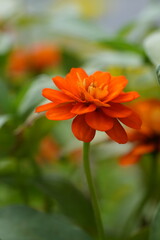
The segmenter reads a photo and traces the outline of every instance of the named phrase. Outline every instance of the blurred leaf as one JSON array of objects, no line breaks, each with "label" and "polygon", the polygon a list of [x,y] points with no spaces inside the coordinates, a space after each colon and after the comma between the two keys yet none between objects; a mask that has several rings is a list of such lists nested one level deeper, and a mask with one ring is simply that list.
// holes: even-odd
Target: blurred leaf
[{"label": "blurred leaf", "polygon": [[15,142],[15,136],[14,136],[12,131],[7,125],[7,124],[3,126],[0,130],[0,157],[4,156],[7,157],[10,153],[11,155],[11,149],[12,149]]},{"label": "blurred leaf", "polygon": [[97,43],[99,43],[99,44],[105,47],[109,47],[115,49],[123,51],[127,51],[137,53],[143,56],[144,54],[143,48],[138,44],[131,42],[127,41],[123,38],[117,37],[119,38],[103,39]]},{"label": "blurred leaf", "polygon": [[62,56],[63,62],[63,67],[66,73],[68,73],[69,72],[71,68],[75,68],[80,66],[82,65],[82,61],[80,59],[78,55],[76,55],[73,53],[66,50],[64,50],[63,53],[63,58]]},{"label": "blurred leaf", "polygon": [[9,119],[9,115],[0,115],[0,129]]},{"label": "blurred leaf", "polygon": [[96,229],[96,228],[93,210],[90,201],[69,181],[63,177],[57,176],[48,176],[43,180],[38,180],[36,184],[43,192],[57,200],[58,203],[64,214],[71,218],[72,219],[78,224],[85,228],[85,229],[95,233]]},{"label": "blurred leaf", "polygon": [[102,51],[104,52],[99,52],[97,56],[97,52],[95,55],[95,53],[90,55],[85,64],[84,67],[87,71],[93,71],[96,69],[102,70],[107,68],[109,66],[116,66],[127,67],[131,66],[134,67],[138,67],[143,64],[143,60],[142,59],[138,54],[126,52],[114,51]]},{"label": "blurred leaf", "polygon": [[154,21],[159,20],[159,11],[160,5],[159,1],[152,1],[149,5],[148,4],[146,8],[144,8],[144,9],[141,13],[137,20],[138,23],[149,23],[147,24],[151,23],[156,22]]},{"label": "blurred leaf", "polygon": [[43,15],[39,15],[39,16],[35,14],[36,15],[30,15],[32,14],[28,15],[26,14],[25,16],[24,14],[19,16],[18,16],[16,23],[18,27],[20,27],[25,28],[30,26],[32,27],[35,23],[35,25],[40,24],[44,24],[44,19],[45,21],[44,17],[41,16]]},{"label": "blurred leaf", "polygon": [[0,173],[1,177],[2,177],[8,173],[10,174],[15,171],[16,167],[15,160],[13,158],[9,158],[9,157],[7,158],[1,158],[0,161]]},{"label": "blurred leaf", "polygon": [[157,78],[160,85],[160,65],[158,65],[156,69]]},{"label": "blurred leaf", "polygon": [[12,97],[9,93],[7,86],[1,79],[0,82],[0,112],[1,110],[5,112],[9,112],[10,108],[10,104],[11,104]]},{"label": "blurred leaf", "polygon": [[151,60],[153,64],[157,65],[160,64],[160,31],[157,31],[153,33],[148,36],[144,41],[144,48],[148,56]]},{"label": "blurred leaf", "polygon": [[2,34],[1,32],[0,39],[0,55],[2,55],[9,51],[11,47],[12,42],[12,38],[11,35],[7,34]]},{"label": "blurred leaf", "polygon": [[61,14],[54,16],[50,24],[50,28],[53,34],[57,36],[73,38],[79,38],[87,40],[92,40],[90,41],[101,39],[107,36],[106,35],[102,30],[101,30],[99,26],[94,23],[93,22],[82,19],[75,16],[68,16],[68,14],[66,14],[66,10],[65,8],[63,13],[62,11]]},{"label": "blurred leaf", "polygon": [[135,22],[131,22],[127,24],[128,25],[122,26],[122,27],[118,32],[118,36],[122,38],[122,37],[126,37],[135,27],[136,26]]},{"label": "blurred leaf", "polygon": [[46,214],[24,206],[11,206],[5,207],[0,209],[0,238],[4,240],[42,240],[46,239],[48,240],[52,240],[56,238],[56,240],[69,240],[73,239],[80,240],[91,240],[91,238],[84,232],[80,229],[74,225],[64,216],[55,214],[51,215]]},{"label": "blurred leaf", "polygon": [[149,238],[149,240],[159,240],[160,238],[160,207],[159,207],[156,214],[154,219],[153,220],[151,227]]},{"label": "blurred leaf", "polygon": [[159,22],[159,11],[160,5],[159,1],[150,1],[148,5],[140,12],[139,17],[138,15],[135,22],[135,26],[134,28],[127,37],[130,37],[128,38],[133,40],[132,41],[136,42],[141,43],[141,42],[147,34],[151,32],[156,27],[158,22]]},{"label": "blurred leaf", "polygon": [[127,240],[148,240],[149,233],[149,229],[144,229],[142,230]]},{"label": "blurred leaf", "polygon": [[19,4],[19,1],[17,0],[11,1],[13,0],[4,0],[6,1],[1,1],[0,4],[1,2],[0,13],[1,19],[6,19],[11,17],[12,15],[13,17],[13,14],[17,13],[17,9],[20,9],[18,8]]},{"label": "blurred leaf", "polygon": [[33,82],[21,101],[19,106],[18,109],[18,113],[22,115],[26,113],[27,112],[31,111],[44,99],[41,94],[42,89],[45,88],[49,87],[54,88],[54,85],[52,81],[49,77],[45,75],[41,75]]}]

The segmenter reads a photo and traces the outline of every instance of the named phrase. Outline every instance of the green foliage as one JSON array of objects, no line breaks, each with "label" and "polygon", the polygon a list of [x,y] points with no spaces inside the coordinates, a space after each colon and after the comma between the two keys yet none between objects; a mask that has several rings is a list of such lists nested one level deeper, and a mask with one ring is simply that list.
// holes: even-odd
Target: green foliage
[{"label": "green foliage", "polygon": [[142,229],[141,231],[136,234],[133,234],[135,235],[127,240],[148,240],[149,232],[149,230],[147,229]]},{"label": "green foliage", "polygon": [[[140,95],[139,100],[152,98],[160,100],[159,74],[160,45],[159,23],[159,1],[154,1],[138,16],[132,22],[128,22],[115,32],[112,36],[104,29],[100,27],[96,17],[92,19],[85,15],[88,8],[90,14],[92,1],[67,1],[67,5],[63,6],[63,1],[54,3],[50,1],[23,1],[22,5],[16,1],[5,1],[8,8],[1,5],[2,10],[0,16],[0,208],[0,240],[48,240],[52,239],[61,240],[96,240],[97,232],[95,220],[88,189],[82,165],[82,144],[74,138],[71,129],[71,121],[50,121],[42,114],[35,113],[35,107],[49,101],[45,101],[41,93],[44,88],[57,89],[52,80],[54,76],[66,76],[72,67],[83,67],[88,74],[100,70],[109,72],[115,76],[124,75],[128,80],[127,91],[138,91]],[[159,154],[145,154],[142,158],[140,163],[125,168],[119,165],[119,158],[133,147],[132,143],[128,145],[120,145],[107,141],[104,133],[97,133],[91,148],[91,167],[94,178],[107,240],[160,240],[159,226],[160,222],[160,209],[153,219],[153,214],[159,205],[160,199],[160,192],[158,187],[160,183]],[[58,49],[57,57],[52,65],[44,66],[50,57],[46,51],[30,58],[28,49],[43,43]],[[14,58],[12,54],[18,50],[21,54]],[[102,2],[97,0],[99,6]]]},{"label": "green foliage", "polygon": [[72,223],[65,217],[61,215],[56,214],[48,215],[25,206],[9,206],[0,209],[0,237],[5,240],[9,239],[12,240],[21,240],[19,239],[29,240],[33,239],[36,240],[43,240],[45,239],[50,240],[55,238],[55,236],[57,240],[68,240],[73,239],[82,240],[91,240],[91,238],[84,232]]},{"label": "green foliage", "polygon": [[86,229],[90,232],[94,233],[96,232],[96,228],[93,210],[90,201],[73,185],[66,179],[62,177],[54,176],[47,176],[47,178],[37,180],[36,185],[40,190],[52,198],[56,199],[63,213],[70,218],[79,225]]},{"label": "green foliage", "polygon": [[158,240],[160,237],[160,227],[159,229],[160,223],[160,209],[159,207],[154,218],[151,226],[149,240]]}]

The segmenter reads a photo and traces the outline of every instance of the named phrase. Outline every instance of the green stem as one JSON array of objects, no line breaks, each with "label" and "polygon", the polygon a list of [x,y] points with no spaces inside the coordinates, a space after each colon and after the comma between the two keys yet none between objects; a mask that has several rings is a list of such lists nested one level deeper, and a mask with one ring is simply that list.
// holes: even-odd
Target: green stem
[{"label": "green stem", "polygon": [[84,141],[83,148],[83,160],[84,168],[88,185],[90,192],[92,204],[94,211],[97,227],[98,232],[99,236],[99,240],[104,240],[105,238],[105,236],[102,222],[100,214],[100,210],[99,207],[95,190],[93,182],[90,168],[89,157],[89,151],[90,147],[89,143],[85,143]]}]

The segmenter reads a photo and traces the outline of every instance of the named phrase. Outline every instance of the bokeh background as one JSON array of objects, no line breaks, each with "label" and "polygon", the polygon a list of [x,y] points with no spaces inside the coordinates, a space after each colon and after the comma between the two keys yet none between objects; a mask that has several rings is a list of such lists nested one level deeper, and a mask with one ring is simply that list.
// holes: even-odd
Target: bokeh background
[{"label": "bokeh background", "polygon": [[[0,0],[0,183],[0,207],[16,204],[21,204],[32,207],[43,212],[63,214],[76,224],[89,232],[93,232],[92,223],[87,225],[91,218],[90,213],[82,209],[87,206],[85,200],[89,198],[88,189],[83,171],[82,159],[82,143],[75,139],[70,129],[71,121],[49,121],[43,115],[34,113],[36,107],[45,101],[41,94],[42,89],[48,87],[55,88],[51,79],[56,75],[65,76],[72,67],[82,67],[90,74],[97,70],[108,71],[115,76],[125,75],[129,81],[126,91],[138,91],[141,96],[138,101],[149,101],[154,98],[160,107],[160,87],[158,82],[160,58],[160,9],[160,2],[151,0],[132,1],[122,0],[44,0]],[[141,202],[148,186],[152,163],[154,159],[152,152],[142,154],[140,161],[135,164],[124,166],[120,165],[120,158],[134,147],[132,142],[125,145],[120,145],[109,140],[105,134],[98,132],[91,146],[91,164],[102,212],[102,216],[105,228],[114,239],[120,239],[129,217]],[[158,205],[160,193],[157,187],[160,179],[158,174],[152,186],[153,191],[144,203],[140,210],[143,214],[142,218],[132,225],[133,230],[137,229],[143,225],[147,226],[150,222]],[[159,106],[156,110],[155,120],[158,127],[160,120],[160,110]],[[157,129],[155,142],[159,142],[160,136],[159,126]],[[159,150],[155,150],[158,159]],[[150,109],[146,115],[151,116]]]}]

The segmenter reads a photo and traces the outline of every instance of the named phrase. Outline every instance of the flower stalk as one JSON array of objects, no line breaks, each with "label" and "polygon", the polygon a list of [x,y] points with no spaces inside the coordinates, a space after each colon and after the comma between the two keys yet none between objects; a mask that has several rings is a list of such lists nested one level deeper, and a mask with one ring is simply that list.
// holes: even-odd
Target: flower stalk
[{"label": "flower stalk", "polygon": [[83,144],[83,161],[85,173],[89,189],[92,203],[93,208],[96,222],[98,232],[99,240],[105,240],[105,237],[104,230],[100,213],[100,211],[99,207],[95,190],[93,182],[92,177],[90,166],[89,159],[89,154],[90,144],[85,142]]}]

